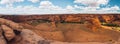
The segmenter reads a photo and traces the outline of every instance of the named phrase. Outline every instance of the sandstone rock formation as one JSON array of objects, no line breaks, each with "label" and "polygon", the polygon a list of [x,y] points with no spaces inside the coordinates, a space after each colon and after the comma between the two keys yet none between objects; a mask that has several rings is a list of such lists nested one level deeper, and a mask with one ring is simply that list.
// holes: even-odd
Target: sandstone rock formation
[{"label": "sandstone rock formation", "polygon": [[58,14],[51,15],[47,14],[49,15],[27,15],[13,16],[4,16],[3,14],[2,18],[8,19],[12,20],[16,22],[19,21],[17,22],[22,22],[32,20],[46,20],[59,22],[62,21],[67,21],[74,22],[72,21],[80,22],[78,21],[85,19],[83,20],[88,19],[91,17],[96,16],[100,19],[102,20],[100,21],[104,20],[102,21],[109,22],[120,19],[120,15],[118,14],[64,14],[56,15]]},{"label": "sandstone rock formation", "polygon": [[3,35],[2,34],[3,32],[1,26],[0,29],[0,44],[7,44],[6,40],[5,40]]},{"label": "sandstone rock formation", "polygon": [[[42,37],[38,36],[37,34],[32,31],[28,30],[30,29],[25,29],[20,25],[16,23],[9,20],[8,20],[1,18],[0,17],[0,22],[1,26],[0,27],[2,27],[0,30],[0,40],[1,38],[0,42],[3,42],[0,44],[7,44],[5,43],[12,44],[83,44],[81,43],[72,43],[64,42],[50,41],[46,41],[49,39],[61,41],[77,42],[84,40],[85,42],[85,40],[90,41],[96,41],[96,38],[99,42],[99,39],[106,40],[108,40],[104,38],[112,38],[108,36],[113,36],[111,35],[107,36],[107,34],[103,35],[102,37],[99,35],[98,35],[81,30],[83,29],[75,28],[73,31],[71,27],[71,30],[69,30],[65,31],[63,35],[63,32],[56,30],[58,31],[44,31],[40,34],[42,34]],[[63,17],[60,18],[58,14],[58,16],[51,15],[50,17],[49,14],[46,18],[46,16],[33,16],[35,17],[31,16],[32,17],[27,16],[27,17],[22,16],[23,19],[20,20],[24,21],[24,18],[26,22],[27,21],[31,19],[34,20],[40,19],[45,20],[50,20],[52,23],[53,28],[57,27],[56,24],[56,22],[62,21],[62,20],[64,21],[75,22],[73,21],[77,22],[81,22],[79,21],[83,20],[87,21],[86,26],[87,27],[93,31],[94,32],[98,31],[96,30],[102,27],[101,26],[99,19],[104,17],[98,17],[102,15],[71,15],[73,16],[65,15],[59,15]],[[103,20],[105,19],[105,22],[111,22],[115,20],[117,21],[118,19],[115,18],[114,20],[114,15],[111,17],[113,18],[112,21],[110,17],[112,16],[109,17],[105,16]],[[100,44],[97,42],[91,42],[89,43],[82,43],[85,44]],[[84,33],[85,35],[87,32],[88,36],[84,35],[81,35]],[[107,43],[99,43],[102,44],[109,44]],[[79,37],[85,37],[84,39]],[[47,19],[50,18],[52,19]],[[105,18],[107,17],[107,19]],[[17,18],[16,20],[18,20]],[[79,33],[83,33],[81,34]],[[117,35],[116,33],[115,35]],[[111,42],[110,44],[112,44]],[[51,17],[52,16],[54,17]],[[90,36],[92,37],[89,37]],[[89,38],[91,39],[88,39]]]},{"label": "sandstone rock formation", "polygon": [[86,21],[86,27],[90,28],[93,32],[97,31],[98,28],[101,28],[101,24],[98,18],[99,17],[93,17],[95,18],[90,18],[90,19]]},{"label": "sandstone rock formation", "polygon": [[23,27],[16,23],[12,22],[12,21],[1,18],[0,19],[0,24],[2,24],[6,25],[15,30],[21,31],[23,28]]},{"label": "sandstone rock formation", "polygon": [[67,22],[80,22],[81,19],[78,17],[69,16],[64,20]]},{"label": "sandstone rock formation", "polygon": [[114,16],[115,15],[103,15],[102,17],[104,21],[108,23],[111,22],[115,19]]},{"label": "sandstone rock formation", "polygon": [[[2,18],[9,19],[16,22],[23,22],[33,20],[45,20],[50,21],[53,26],[53,27],[57,27],[56,23],[61,22],[78,22],[76,23],[84,22],[84,21],[89,19],[95,16],[97,16],[100,21],[100,22],[113,23],[114,21],[118,21],[119,22],[120,18],[120,15],[118,14],[55,14],[53,15],[50,14],[46,15],[25,15],[15,16],[11,16],[7,15],[9,16],[4,16],[4,15],[0,17]],[[120,23],[118,23],[116,23],[118,24]]]},{"label": "sandstone rock formation", "polygon": [[[5,19],[0,18],[1,19],[0,22],[1,23],[0,30],[0,44],[50,44],[49,41],[48,41],[41,37],[37,35],[32,31],[31,31],[28,29],[21,28],[21,26],[16,23],[13,22]],[[1,21],[2,20],[4,21]],[[8,22],[9,22],[9,23],[8,24]],[[20,29],[20,30],[19,31],[19,29]],[[21,33],[20,34],[20,32],[21,32]]]},{"label": "sandstone rock formation", "polygon": [[12,29],[5,25],[3,25],[1,26],[4,32],[4,35],[8,41],[9,41],[15,37],[15,33],[14,33],[13,29]]},{"label": "sandstone rock formation", "polygon": [[[12,42],[8,42],[12,44],[39,44],[39,42],[45,40],[45,39],[37,35],[33,31],[31,31],[29,29],[24,29],[21,31],[21,34],[19,36],[16,36],[16,38],[14,38]],[[19,41],[18,38],[20,38]],[[21,37],[21,38],[20,37]]]}]

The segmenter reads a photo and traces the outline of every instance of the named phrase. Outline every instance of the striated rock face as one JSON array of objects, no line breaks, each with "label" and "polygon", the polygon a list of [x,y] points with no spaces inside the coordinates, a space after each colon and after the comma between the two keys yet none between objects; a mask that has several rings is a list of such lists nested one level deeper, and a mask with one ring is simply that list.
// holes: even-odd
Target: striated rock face
[{"label": "striated rock face", "polygon": [[[87,22],[87,27],[93,30],[94,31],[98,28],[100,28],[101,24],[101,22],[112,23],[120,25],[120,21],[119,23],[120,19],[120,15],[118,14],[62,14],[60,15],[32,15],[26,16],[28,15],[22,16],[23,15],[19,16],[10,16],[6,17],[8,16],[3,16],[3,18],[10,19],[16,22],[18,21],[19,22],[29,21],[34,20],[43,20],[50,21],[51,24],[53,28],[56,28],[57,27],[56,23],[63,22],[75,22],[79,23],[82,22],[86,22],[87,20],[88,24]],[[14,28],[16,24],[14,23],[10,25],[14,25]],[[3,21],[1,20],[0,20],[1,22]],[[17,25],[16,28],[18,28]]]},{"label": "striated rock face", "polygon": [[[1,18],[0,19],[0,43],[2,44],[6,44],[15,38],[15,35],[16,37],[19,33],[19,31],[20,33],[22,29],[21,26],[16,23],[9,20],[8,20]],[[16,33],[16,31],[17,31],[17,32]]]},{"label": "striated rock face", "polygon": [[86,21],[88,22],[84,23],[87,25],[85,26],[91,29],[95,32],[98,28],[101,28],[101,24],[98,18],[99,17],[95,17],[93,18],[92,18]]},{"label": "striated rock face", "polygon": [[[32,31],[28,29],[23,29],[20,35],[18,36],[16,36],[15,40],[14,38],[12,42],[8,42],[11,44],[39,44],[39,42],[44,40],[45,39],[37,35]],[[20,39],[18,39],[19,37]],[[20,37],[21,37],[22,38],[20,38]]]},{"label": "striated rock face", "polygon": [[4,35],[8,41],[9,41],[15,37],[15,33],[14,33],[13,29],[12,29],[5,25],[3,25],[1,26],[4,32]]},{"label": "striated rock face", "polygon": [[103,20],[108,23],[111,22],[115,19],[114,15],[102,15]]},{"label": "striated rock face", "polygon": [[28,15],[25,15],[21,16],[23,15],[17,16],[13,15],[15,16],[0,16],[3,18],[15,21],[16,22],[22,22],[32,20],[46,20],[50,21],[54,22],[52,21],[56,22],[60,22],[64,21],[69,22],[80,22],[81,20],[85,20],[90,18],[94,16],[97,16],[98,17],[100,21],[109,22],[113,22],[115,20],[119,20],[120,19],[120,15],[118,14],[64,14],[56,15],[58,14],[54,15],[55,14],[51,15],[30,15],[26,16]]},{"label": "striated rock face", "polygon": [[120,15],[118,14],[60,14],[56,15],[58,14],[55,14],[51,15],[26,15],[14,16],[16,15],[12,16],[0,16],[3,18],[15,21],[16,22],[21,22],[33,20],[44,20],[54,22],[56,23],[61,22],[79,22],[90,19],[91,18],[95,16],[97,16],[100,21],[101,22],[105,22],[110,23],[115,21],[119,21],[120,17]]},{"label": "striated rock face", "polygon": [[80,22],[80,18],[78,17],[74,17],[70,15],[65,19],[65,22]]},{"label": "striated rock face", "polygon": [[[33,31],[31,31],[29,29],[24,29],[23,27],[22,29],[18,27],[20,27],[20,25],[17,24],[17,23],[8,20],[0,18],[1,20],[3,20],[3,21],[0,21],[1,24],[1,26],[0,26],[0,44],[51,44],[43,38],[34,33]],[[21,29],[21,30],[18,30],[18,29]],[[4,21],[6,21],[4,22]],[[10,22],[8,23],[8,22]],[[17,27],[16,27],[17,26]]]},{"label": "striated rock face", "polygon": [[9,20],[8,20],[1,18],[0,19],[0,24],[2,24],[6,25],[15,30],[21,31],[23,28],[23,27],[16,23]]},{"label": "striated rock face", "polygon": [[3,33],[1,26],[0,28],[0,44],[7,44],[7,43],[2,34],[2,31]]},{"label": "striated rock face", "polygon": [[117,15],[117,18],[120,19],[120,15]]}]

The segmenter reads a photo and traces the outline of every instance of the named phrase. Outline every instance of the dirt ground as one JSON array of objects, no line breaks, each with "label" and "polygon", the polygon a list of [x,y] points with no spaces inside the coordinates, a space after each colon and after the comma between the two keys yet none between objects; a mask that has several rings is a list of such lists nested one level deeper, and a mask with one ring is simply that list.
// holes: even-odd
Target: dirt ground
[{"label": "dirt ground", "polygon": [[37,33],[39,35],[46,39],[51,40],[61,41],[66,42],[112,42],[117,41],[120,36],[120,33],[116,31],[111,30],[104,28],[100,28],[96,30],[98,31],[94,32],[90,30],[92,29],[88,29],[87,26],[86,28],[84,24],[80,24],[70,23],[57,23],[57,27],[56,28],[51,26],[51,24],[49,23],[41,23],[34,26],[26,23],[19,23],[24,26],[24,28],[30,29]]}]

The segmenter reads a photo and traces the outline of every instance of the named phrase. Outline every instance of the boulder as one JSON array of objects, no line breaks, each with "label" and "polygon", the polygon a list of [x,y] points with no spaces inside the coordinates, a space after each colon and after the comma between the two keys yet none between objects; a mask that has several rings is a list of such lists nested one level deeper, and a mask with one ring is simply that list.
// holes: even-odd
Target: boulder
[{"label": "boulder", "polygon": [[0,44],[7,44],[7,43],[2,34],[3,32],[0,26]]},{"label": "boulder", "polygon": [[8,43],[11,44],[38,44],[42,42],[40,41],[48,42],[43,40],[45,40],[45,39],[39,36],[35,33],[32,31],[28,29],[23,29],[21,32],[21,34],[16,36],[11,42]]},{"label": "boulder", "polygon": [[[21,33],[22,38],[23,40],[22,39],[23,43],[24,44],[39,44],[37,43],[41,40],[43,40],[45,39],[41,37],[36,34],[32,31],[27,29],[23,29]],[[26,41],[27,41],[27,42],[26,43]]]},{"label": "boulder", "polygon": [[0,36],[0,44],[7,44],[7,43],[3,36]]},{"label": "boulder", "polygon": [[5,25],[1,25],[2,28],[4,32],[4,35],[8,41],[12,40],[15,36],[15,34],[13,30],[14,29],[12,29]]},{"label": "boulder", "polygon": [[21,31],[23,28],[23,27],[16,23],[12,21],[6,19],[0,18],[0,24],[2,24],[6,25],[15,30]]}]

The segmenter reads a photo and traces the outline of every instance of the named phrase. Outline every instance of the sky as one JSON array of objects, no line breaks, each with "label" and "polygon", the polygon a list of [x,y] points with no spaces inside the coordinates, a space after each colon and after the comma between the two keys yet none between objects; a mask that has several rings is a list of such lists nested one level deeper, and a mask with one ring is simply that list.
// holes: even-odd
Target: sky
[{"label": "sky", "polygon": [[73,14],[84,13],[101,13],[99,14],[106,13],[120,13],[120,0],[0,0],[0,14],[68,14],[75,13]]}]

